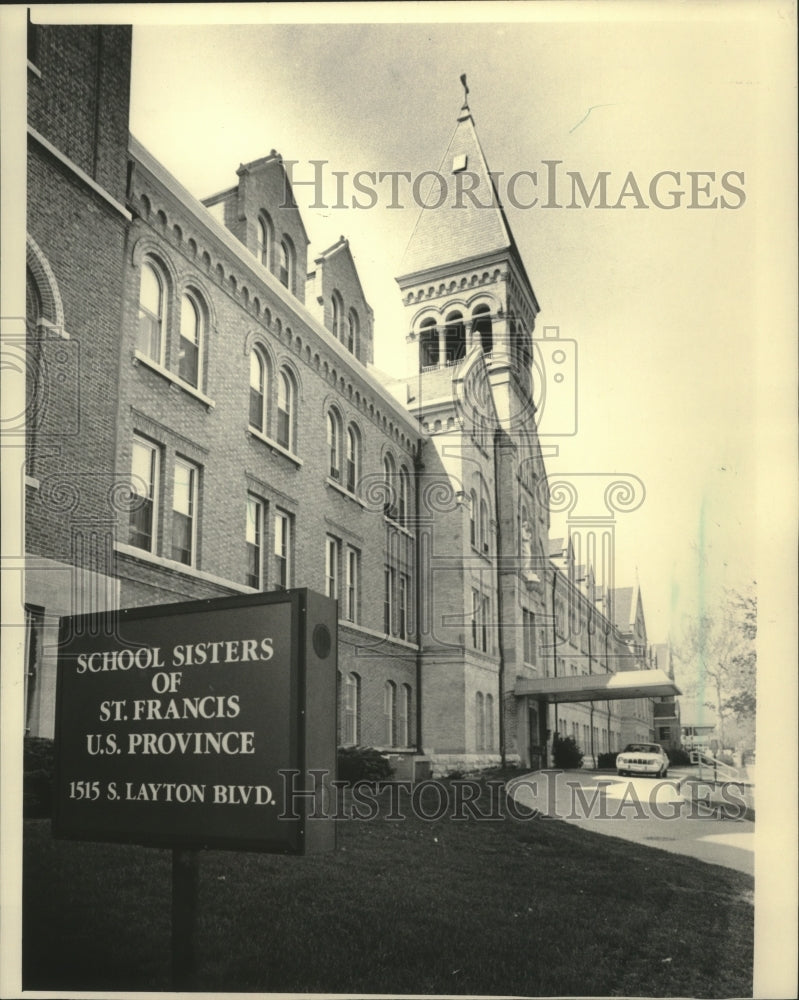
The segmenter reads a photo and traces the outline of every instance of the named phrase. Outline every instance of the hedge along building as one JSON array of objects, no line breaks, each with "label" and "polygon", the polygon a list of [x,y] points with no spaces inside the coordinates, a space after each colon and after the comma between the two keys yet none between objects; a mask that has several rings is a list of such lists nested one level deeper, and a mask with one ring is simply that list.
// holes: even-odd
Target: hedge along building
[{"label": "hedge along building", "polygon": [[[31,401],[47,402],[30,410],[26,524],[29,557],[26,721],[30,733],[52,732],[55,664],[54,628],[57,615],[296,586],[309,586],[339,599],[339,741],[391,750],[409,774],[413,759],[431,760],[436,770],[509,761],[535,766],[546,761],[548,740],[557,727],[557,650],[548,639],[550,581],[548,489],[533,405],[532,336],[538,304],[502,207],[422,213],[398,278],[408,317],[409,371],[396,382],[373,369],[374,320],[344,238],[317,256],[308,275],[308,238],[278,153],[239,167],[236,184],[200,203],[128,133],[129,28],[34,28],[29,56],[29,355],[46,360],[53,345],[66,357],[62,382],[42,363],[31,377]],[[471,170],[491,184],[468,107],[463,109],[446,158],[448,176]]]}]

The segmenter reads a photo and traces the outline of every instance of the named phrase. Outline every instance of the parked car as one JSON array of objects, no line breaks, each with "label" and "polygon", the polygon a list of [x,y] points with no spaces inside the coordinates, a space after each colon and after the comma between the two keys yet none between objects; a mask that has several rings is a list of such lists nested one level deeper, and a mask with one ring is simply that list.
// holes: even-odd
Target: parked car
[{"label": "parked car", "polygon": [[656,743],[629,743],[617,756],[616,763],[618,774],[623,776],[637,774],[653,775],[657,777],[666,777],[668,773],[669,759],[665,751]]}]

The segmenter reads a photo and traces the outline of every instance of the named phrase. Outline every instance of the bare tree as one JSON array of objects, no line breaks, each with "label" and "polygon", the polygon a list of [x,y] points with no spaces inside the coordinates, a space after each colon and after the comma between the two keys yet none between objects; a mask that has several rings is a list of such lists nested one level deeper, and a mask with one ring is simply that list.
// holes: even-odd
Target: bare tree
[{"label": "bare tree", "polygon": [[738,737],[753,737],[756,705],[756,657],[757,607],[754,592],[727,591],[719,607],[687,621],[674,653],[684,668],[683,681],[687,693],[695,695],[705,706],[714,710],[718,720],[718,734],[721,745],[726,747],[732,727],[738,731]]}]

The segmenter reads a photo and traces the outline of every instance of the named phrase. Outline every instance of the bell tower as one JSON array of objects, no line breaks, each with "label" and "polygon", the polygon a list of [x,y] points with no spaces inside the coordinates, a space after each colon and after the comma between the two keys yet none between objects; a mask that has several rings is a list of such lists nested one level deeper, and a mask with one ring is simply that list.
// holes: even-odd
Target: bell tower
[{"label": "bell tower", "polygon": [[499,194],[478,138],[468,100],[468,89],[462,76],[465,93],[453,134],[403,257],[398,281],[407,317],[406,378],[418,384],[420,400],[437,393],[438,382],[453,378],[460,363],[476,349],[482,353],[496,392],[507,399],[497,399],[500,421],[511,420],[521,407],[528,414],[532,407],[532,336],[539,305],[514,240]]}]

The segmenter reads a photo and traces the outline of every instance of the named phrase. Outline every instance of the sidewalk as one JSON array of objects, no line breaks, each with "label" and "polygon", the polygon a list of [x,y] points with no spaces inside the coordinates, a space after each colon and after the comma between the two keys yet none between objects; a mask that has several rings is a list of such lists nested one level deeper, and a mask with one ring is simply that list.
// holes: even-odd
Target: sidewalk
[{"label": "sidewalk", "polygon": [[694,768],[671,769],[667,780],[644,777],[620,778],[615,772],[551,771],[532,772],[508,783],[508,790],[517,802],[551,817],[574,823],[595,832],[685,855],[754,875],[754,823],[748,816],[746,797],[738,787],[713,786],[712,782],[700,782]]}]

